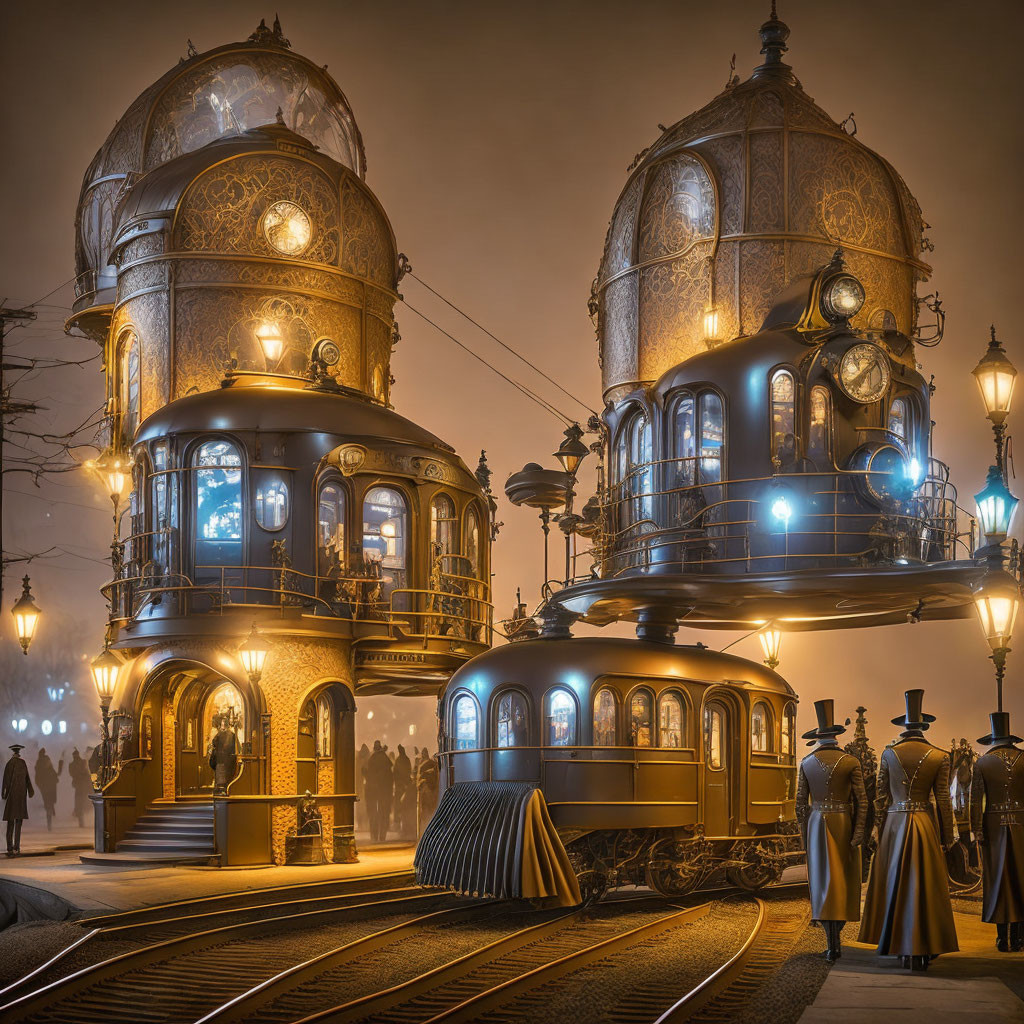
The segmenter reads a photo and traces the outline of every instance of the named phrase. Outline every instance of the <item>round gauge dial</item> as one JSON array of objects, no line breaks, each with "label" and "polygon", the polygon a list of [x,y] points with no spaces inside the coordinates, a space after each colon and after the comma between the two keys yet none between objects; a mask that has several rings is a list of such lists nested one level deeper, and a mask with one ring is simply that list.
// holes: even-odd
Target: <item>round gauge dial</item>
[{"label": "round gauge dial", "polygon": [[859,312],[865,300],[865,291],[859,280],[852,275],[843,273],[832,278],[825,286],[822,293],[822,302],[826,317],[831,320],[840,320],[850,318]]},{"label": "round gauge dial", "polygon": [[296,204],[286,201],[278,201],[271,205],[264,215],[262,225],[265,236],[272,247],[285,255],[298,255],[308,247],[311,236],[311,223],[305,212]]},{"label": "round gauge dial", "polygon": [[887,390],[891,376],[888,358],[878,346],[868,343],[861,343],[853,346],[842,356],[839,367],[838,378],[840,385],[845,393],[854,400],[861,403],[870,403],[879,400]]}]

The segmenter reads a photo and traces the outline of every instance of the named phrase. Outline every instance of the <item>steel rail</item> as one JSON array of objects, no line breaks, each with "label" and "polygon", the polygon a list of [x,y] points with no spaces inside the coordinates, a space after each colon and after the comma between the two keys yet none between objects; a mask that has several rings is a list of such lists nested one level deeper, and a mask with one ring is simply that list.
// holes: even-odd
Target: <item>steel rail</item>
[{"label": "steel rail", "polygon": [[403,912],[402,908],[413,908],[428,901],[452,900],[450,893],[419,892],[414,895],[300,912],[270,919],[259,918],[165,939],[90,965],[14,999],[0,1007],[0,1021],[21,1021],[34,1012],[69,998],[103,981],[122,978],[127,972],[230,941],[248,937],[262,937],[270,927],[276,931],[307,927],[338,914],[352,914],[362,912],[361,916]]},{"label": "steel rail", "polygon": [[478,1021],[482,1015],[506,1005],[510,1001],[531,990],[555,980],[584,966],[604,959],[663,932],[703,917],[711,910],[711,902],[694,907],[686,908],[652,922],[619,934],[558,958],[483,991],[432,1017],[422,1024],[451,1024]]}]

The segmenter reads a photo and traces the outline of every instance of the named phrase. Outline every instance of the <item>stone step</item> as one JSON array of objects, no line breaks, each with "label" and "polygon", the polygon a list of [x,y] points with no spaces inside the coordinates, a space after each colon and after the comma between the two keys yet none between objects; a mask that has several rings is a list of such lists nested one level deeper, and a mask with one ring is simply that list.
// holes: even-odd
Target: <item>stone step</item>
[{"label": "stone step", "polygon": [[194,839],[166,840],[125,839],[117,844],[117,852],[143,851],[156,852],[177,852],[198,853],[203,852],[214,853],[215,849],[212,840],[208,843],[199,842]]},{"label": "stone step", "polygon": [[220,865],[220,854],[204,852],[157,852],[133,851],[129,852],[99,853],[93,852],[80,854],[80,859],[83,863],[116,865],[137,864],[141,865],[185,863],[211,865]]}]

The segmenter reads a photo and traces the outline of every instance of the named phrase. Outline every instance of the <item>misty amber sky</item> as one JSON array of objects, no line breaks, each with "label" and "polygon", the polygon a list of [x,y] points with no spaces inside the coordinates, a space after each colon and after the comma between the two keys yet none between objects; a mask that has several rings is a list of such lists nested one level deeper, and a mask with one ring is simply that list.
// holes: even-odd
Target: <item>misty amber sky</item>
[{"label": "misty amber sky", "polygon": [[[367,146],[368,182],[382,201],[416,273],[596,408],[600,399],[595,340],[586,305],[611,210],[633,157],[669,125],[710,100],[725,86],[732,53],[743,78],[759,62],[757,29],[768,13],[769,2],[388,2],[280,2],[281,23],[294,48],[329,68],[353,106]],[[992,456],[990,433],[970,371],[984,350],[989,323],[995,321],[1011,358],[1024,370],[1020,241],[1022,139],[1020,54],[1024,8],[1017,0],[858,0],[780,0],[779,13],[792,29],[788,59],[809,94],[839,121],[854,111],[860,139],[895,164],[922,205],[936,251],[928,256],[949,317],[942,346],[920,352],[925,374],[935,374],[935,455],[950,463],[963,505],[971,507]],[[0,34],[4,137],[1,295],[11,304],[35,301],[73,276],[73,215],[83,172],[108,131],[136,95],[185,54],[189,37],[200,51],[244,38],[275,9],[248,2],[56,3],[13,1],[5,6]],[[794,635],[784,640],[781,669],[801,696],[801,728],[811,727],[814,698],[835,696],[840,719],[864,702],[877,743],[890,739],[906,686],[925,686],[934,742],[983,735],[995,700],[988,649],[974,620]],[[471,467],[486,447],[497,485],[528,461],[549,461],[561,435],[558,422],[398,305],[402,340],[393,362],[395,408],[452,443]],[[92,620],[99,649],[105,610],[98,593],[110,536],[109,502],[75,473],[35,488],[24,476],[6,479],[4,547],[32,552],[58,545],[57,556],[30,567],[40,605]],[[504,524],[495,552],[495,602],[504,616],[519,585],[533,604],[541,581],[541,537],[534,514],[500,500]],[[24,383],[22,394],[42,399],[50,421],[66,430],[101,403],[101,379],[95,363]],[[404,297],[499,366],[575,415],[579,409],[407,278]],[[47,300],[36,325],[9,335],[10,354],[92,355],[89,342],[63,343],[59,326],[72,299],[69,285]],[[1024,625],[1018,653],[1009,655],[1006,705],[1024,728]],[[685,629],[678,640],[724,646],[738,635]],[[20,566],[13,566],[4,586],[5,642],[11,643],[8,612]],[[734,646],[734,653],[760,658],[756,637]],[[1023,397],[1009,427],[1022,424]]]}]

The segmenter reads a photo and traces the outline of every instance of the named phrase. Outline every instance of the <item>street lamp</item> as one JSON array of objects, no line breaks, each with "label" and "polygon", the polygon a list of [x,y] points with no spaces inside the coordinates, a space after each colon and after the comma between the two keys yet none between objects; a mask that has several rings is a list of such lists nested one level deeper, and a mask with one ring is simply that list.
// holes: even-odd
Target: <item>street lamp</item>
[{"label": "street lamp", "polygon": [[30,588],[30,577],[26,574],[23,578],[23,591],[20,597],[12,607],[11,611],[15,621],[18,638],[24,654],[27,656],[41,612],[33,600]]},{"label": "street lamp", "polygon": [[575,479],[580,463],[589,453],[589,449],[581,440],[583,432],[578,423],[573,423],[564,433],[564,438],[554,455],[558,460],[566,473]]},{"label": "street lamp", "polygon": [[98,476],[106,489],[115,509],[115,513],[124,493],[128,477],[128,465],[112,450],[107,450],[97,459],[86,463],[86,467],[94,471]]},{"label": "street lamp", "polygon": [[772,670],[776,669],[780,663],[779,657],[783,635],[781,631],[769,625],[759,632],[759,639],[764,655],[764,663]]},{"label": "street lamp", "polygon": [[1010,410],[1017,372],[997,339],[994,324],[991,328],[991,339],[985,354],[972,372],[978,382],[988,418],[992,423],[996,441],[997,464],[1000,470],[1005,472],[1003,457],[1006,420]]},{"label": "street lamp", "polygon": [[1003,570],[993,570],[986,573],[973,595],[984,636],[992,651],[990,658],[995,666],[997,686],[997,710],[1002,711],[1002,688],[1006,657],[1010,650],[1010,643],[1021,600],[1020,586],[1015,578]]},{"label": "street lamp", "polygon": [[976,503],[978,519],[983,533],[989,545],[999,545],[1005,540],[1009,532],[1015,510],[1019,500],[1007,488],[1001,468],[997,466],[991,466],[988,471],[986,485],[974,498]]},{"label": "street lamp", "polygon": [[255,335],[260,344],[269,366],[277,363],[283,353],[284,341],[279,328],[275,323],[263,322],[255,330]]},{"label": "street lamp", "polygon": [[102,718],[103,755],[101,768],[100,789],[108,782],[110,763],[109,738],[109,709],[114,693],[121,666],[121,660],[109,650],[109,646],[105,645],[104,650],[91,662],[90,669],[100,702]]},{"label": "street lamp", "polygon": [[238,653],[239,657],[251,683],[255,685],[259,683],[268,651],[268,646],[254,623],[247,639],[240,647]]}]

